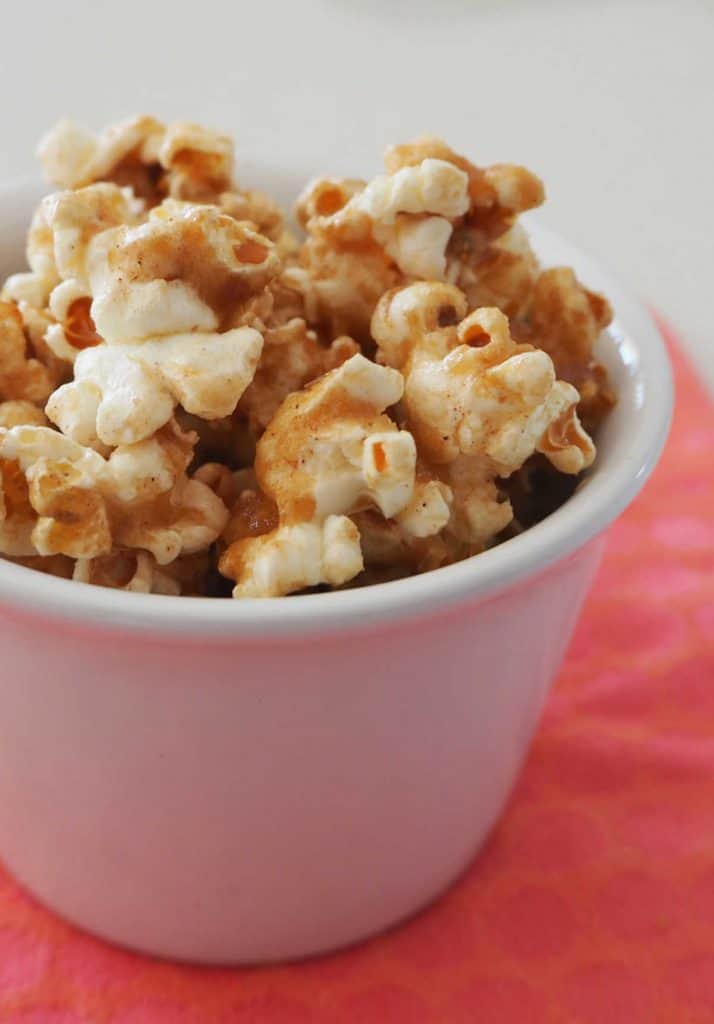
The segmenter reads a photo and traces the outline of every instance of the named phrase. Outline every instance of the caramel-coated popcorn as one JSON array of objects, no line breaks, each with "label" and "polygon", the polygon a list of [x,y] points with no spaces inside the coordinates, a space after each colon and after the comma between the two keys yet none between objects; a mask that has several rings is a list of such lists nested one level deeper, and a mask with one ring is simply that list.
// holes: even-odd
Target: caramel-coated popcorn
[{"label": "caramel-coated popcorn", "polygon": [[595,447],[578,420],[576,406],[580,395],[572,385],[556,379],[552,359],[542,350],[513,342],[506,317],[499,309],[484,307],[467,314],[467,297],[452,285],[422,282],[384,294],[375,311],[371,326],[381,360],[401,370],[405,379],[403,406],[406,421],[424,457],[436,466],[445,466],[444,477],[454,494],[453,529],[460,540],[484,543],[507,525],[512,515],[508,502],[503,500],[495,482],[519,469],[534,452],[542,452],[561,472],[578,473],[593,462]]},{"label": "caramel-coated popcorn", "polygon": [[384,582],[450,565],[520,532],[564,501],[596,456],[591,436],[614,400],[594,346],[612,316],[606,299],[583,286],[568,267],[542,269],[518,218],[545,198],[541,180],[518,165],[477,166],[432,136],[387,149],[384,172],[368,180],[322,176],[309,183],[296,201],[299,240],[268,193],[236,185],[231,138],[191,123],[139,116],[95,134],[64,119],[39,144],[43,170],[59,190],[42,199],[28,228],[27,269],[10,276],[0,290],[0,554],[18,564],[77,582],[148,595],[259,598]]},{"label": "caramel-coated popcorn", "polygon": [[227,550],[222,559],[222,570],[237,580],[237,596],[258,596],[257,591],[266,587],[266,596],[274,596],[321,583],[342,584],[354,576],[363,568],[358,531],[347,517],[363,508],[375,507],[388,519],[409,511],[406,523],[414,525],[414,532],[429,529],[423,525],[427,516],[434,533],[445,523],[433,520],[433,510],[427,501],[414,508],[416,448],[412,435],[398,427],[383,411],[400,400],[404,383],[399,373],[357,354],[301,392],[286,398],[257,445],[255,472],[258,487],[275,505],[278,517],[277,528],[262,536],[237,540]]}]

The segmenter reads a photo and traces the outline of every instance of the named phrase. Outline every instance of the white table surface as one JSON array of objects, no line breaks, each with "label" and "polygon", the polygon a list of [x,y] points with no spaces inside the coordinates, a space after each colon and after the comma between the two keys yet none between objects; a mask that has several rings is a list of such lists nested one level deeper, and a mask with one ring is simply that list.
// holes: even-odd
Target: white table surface
[{"label": "white table surface", "polygon": [[254,182],[260,163],[363,176],[377,171],[384,145],[426,132],[440,134],[478,163],[509,159],[533,167],[546,181],[549,197],[540,219],[617,271],[639,293],[657,305],[678,327],[696,362],[714,387],[714,331],[710,312],[714,251],[714,0],[598,0],[408,0],[311,0],[243,3],[214,0],[169,4],[147,0],[66,0],[4,5],[0,84],[6,128],[0,160],[0,180],[34,174],[34,142],[61,114],[69,114],[95,128],[136,111],[199,120],[234,133],[242,178]]}]

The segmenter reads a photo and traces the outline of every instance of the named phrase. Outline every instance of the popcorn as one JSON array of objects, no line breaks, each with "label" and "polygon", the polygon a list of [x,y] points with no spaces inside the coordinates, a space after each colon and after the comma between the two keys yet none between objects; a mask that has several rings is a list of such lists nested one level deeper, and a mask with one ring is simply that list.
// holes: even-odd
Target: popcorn
[{"label": "popcorn", "polygon": [[307,237],[300,245],[269,195],[235,185],[232,140],[187,121],[165,124],[143,115],[95,134],[62,120],[39,145],[44,169],[60,189],[40,202],[26,238],[29,270],[10,276],[0,290],[0,554],[19,564],[78,582],[145,594],[274,598],[312,588],[363,586],[450,565],[520,532],[565,501],[596,454],[589,433],[613,403],[605,371],[594,359],[594,344],[611,316],[606,300],[583,287],[568,268],[541,269],[517,216],[544,200],[539,178],[517,165],[476,166],[434,137],[387,149],[384,173],[371,179],[323,177],[310,182],[297,201],[296,216]]},{"label": "popcorn", "polygon": [[311,185],[298,202],[299,215],[305,220],[310,237],[301,253],[302,267],[291,270],[285,276],[304,292],[309,318],[329,325],[333,333],[356,333],[359,339],[363,337],[373,308],[380,295],[399,281],[401,275],[444,276],[446,264],[444,253],[452,229],[447,217],[459,217],[468,209],[467,177],[461,170],[444,161],[427,159],[418,167],[405,167],[391,177],[382,175],[360,190],[355,182],[341,183],[336,179],[319,180]]},{"label": "popcorn", "polygon": [[165,126],[154,118],[142,116],[133,118],[109,128],[99,137],[71,121],[63,118],[42,140],[38,151],[46,177],[63,188],[78,188],[101,180],[132,188],[135,195],[153,206],[168,197],[192,202],[217,204],[237,220],[248,220],[286,252],[295,247],[292,235],[285,229],[283,212],[269,196],[256,190],[238,190],[233,179],[234,156],[232,139],[188,121],[177,121]]},{"label": "popcorn", "polygon": [[[91,323],[107,344],[81,350],[75,357],[73,381],[56,391],[47,406],[48,415],[66,434],[84,445],[130,444],[150,436],[171,418],[179,402],[188,412],[209,420],[229,415],[254,376],[262,348],[262,337],[254,328],[230,326],[241,319],[247,302],[262,292],[279,265],[271,242],[212,207],[171,204],[156,208],[144,224],[105,230],[93,240],[88,257],[89,283],[92,295]],[[63,296],[69,315],[79,301],[69,289]],[[47,338],[56,341],[59,332],[51,329]],[[59,316],[65,308],[57,300],[55,307]]]},{"label": "popcorn", "polygon": [[332,337],[346,335],[366,344],[369,340],[369,320],[376,304],[382,294],[400,282],[400,274],[385,251],[367,234],[361,239],[337,245],[331,238],[323,236],[317,229],[299,251],[297,264],[286,268],[282,278],[302,294],[307,320],[321,331]]},{"label": "popcorn", "polygon": [[21,533],[26,550],[9,550],[6,554],[63,554],[73,558],[93,558],[110,554],[115,546],[144,549],[152,553],[159,564],[167,564],[184,552],[190,553],[211,545],[227,523],[228,513],[220,499],[205,485],[184,475],[191,456],[193,439],[170,426],[154,438],[135,445],[117,447],[108,459],[47,427],[20,426],[0,431],[0,462],[3,467],[3,492],[5,496],[4,527]]},{"label": "popcorn", "polygon": [[274,595],[278,586],[285,592],[322,583],[343,583],[362,569],[358,532],[345,516],[364,508],[376,506],[387,518],[398,514],[410,506],[414,493],[416,450],[411,434],[398,428],[382,411],[401,399],[403,384],[401,374],[391,369],[377,366],[358,353],[302,392],[285,400],[257,445],[255,470],[258,486],[277,508],[280,525],[263,536],[233,541],[221,560],[220,570],[238,581],[237,596],[257,596],[262,587],[266,595]]},{"label": "popcorn", "polygon": [[316,333],[308,328],[305,319],[294,318],[275,327],[269,327],[263,332],[264,346],[262,357],[254,377],[240,401],[239,408],[246,416],[255,434],[259,435],[267,427],[281,403],[290,393],[300,390],[305,384],[334,368],[358,352],[359,347],[351,338],[344,336],[336,338],[328,347],[319,343]]},{"label": "popcorn", "polygon": [[320,179],[310,185],[298,202],[298,216],[309,235],[299,254],[299,266],[287,272],[294,284],[302,290],[310,318],[328,326],[332,333],[351,333],[361,341],[368,337],[368,323],[379,296],[389,289],[416,279],[448,281],[465,289],[472,304],[481,304],[489,290],[505,297],[511,313],[533,281],[536,263],[522,238],[504,239],[519,213],[538,205],[543,201],[543,186],[537,177],[522,167],[502,165],[481,169],[455,153],[439,139],[423,138],[410,145],[391,147],[384,158],[388,173],[365,185],[354,180]]},{"label": "popcorn", "polygon": [[100,136],[96,137],[86,129],[68,119],[62,119],[41,141],[38,147],[38,154],[45,176],[54,183],[65,189],[79,188],[97,181],[112,181],[120,185],[130,185],[138,196],[151,195],[157,168],[159,172],[158,153],[164,127],[153,117],[139,116],[110,127]]},{"label": "popcorn", "polygon": [[255,467],[257,479],[265,493],[274,499],[283,518],[302,520],[320,518],[353,510],[358,506],[375,504],[389,517],[407,506],[412,497],[416,452],[412,436],[398,429],[391,419],[381,412],[401,399],[403,387],[402,375],[389,368],[377,366],[360,355],[355,355],[302,392],[286,399],[258,444]]},{"label": "popcorn", "polygon": [[[476,553],[483,548],[476,546],[467,546],[456,540],[453,535],[443,530],[428,536],[419,537],[404,529],[397,519],[386,519],[377,510],[369,509],[355,514],[352,518],[359,530],[362,553],[367,572],[378,570],[398,570],[397,576],[430,571]],[[449,503],[447,507],[447,521],[452,496],[449,488]]]},{"label": "popcorn", "polygon": [[231,187],[233,171],[233,145],[230,138],[207,130],[199,125],[183,121],[178,121],[168,125],[158,150],[158,164],[167,171],[168,194],[176,198],[193,201],[211,201],[218,195]]},{"label": "popcorn", "polygon": [[46,344],[56,357],[73,364],[81,350],[101,344],[103,340],[97,331],[91,313],[91,298],[75,279],[63,282],[52,290],[49,301],[51,312],[58,322],[50,324],[46,331],[45,338]]},{"label": "popcorn", "polygon": [[224,333],[198,332],[171,335],[134,344],[108,345],[85,350],[76,357],[73,381],[57,390],[47,403],[47,415],[69,437],[89,446],[132,444],[149,437],[171,419],[176,405],[180,403],[189,412],[206,419],[216,419],[230,414],[254,375],[262,347],[262,335],[250,328],[237,328]]},{"label": "popcorn", "polygon": [[462,292],[448,284],[420,283],[385,294],[377,306],[371,328],[383,361],[402,370],[406,378],[403,405],[407,423],[424,457],[437,466],[448,465],[444,480],[455,494],[451,527],[460,540],[485,543],[509,523],[513,512],[495,484],[496,477],[507,477],[537,451],[543,452],[561,471],[577,473],[592,463],[596,449],[579,423],[575,409],[580,395],[572,385],[556,380],[552,361],[545,352],[515,343],[510,336],[507,319],[498,309],[482,308],[464,317],[466,302]]},{"label": "popcorn", "polygon": [[161,571],[152,557],[144,552],[117,551],[105,556],[92,558],[78,559],[75,563],[71,579],[77,581],[137,593],[154,593],[175,596],[181,593],[179,584],[167,574]]},{"label": "popcorn", "polygon": [[0,301],[0,400],[20,400],[36,403],[43,403],[51,393],[56,382],[52,369],[35,357],[32,344],[27,334],[20,309],[15,303]]},{"label": "popcorn", "polygon": [[518,214],[541,205],[544,199],[544,189],[539,177],[519,165],[498,164],[482,169],[456,153],[439,138],[422,136],[413,143],[389,147],[385,155],[385,166],[389,174],[397,174],[405,168],[421,164],[430,159],[444,161],[463,171],[468,177],[469,206],[464,222],[458,226],[464,229],[462,240],[470,236],[472,245],[479,234],[485,239],[497,238],[512,225]]},{"label": "popcorn", "polygon": [[510,318],[515,318],[526,313],[540,269],[538,262],[530,246],[527,234],[520,225],[516,224],[504,234],[489,243],[484,253],[475,261],[466,248],[464,260],[452,257],[449,279],[457,284],[466,296],[469,307],[496,306]]},{"label": "popcorn", "polygon": [[309,587],[324,584],[339,586],[358,574],[363,568],[358,529],[347,516],[330,515],[321,523],[302,522],[284,525],[273,534],[258,537],[243,545],[239,554],[235,549],[222,557],[221,570],[239,581],[233,592],[235,598],[258,597],[276,597]]},{"label": "popcorn", "polygon": [[606,371],[594,359],[593,348],[602,331],[611,322],[612,314],[608,301],[602,296],[583,287],[570,268],[560,267],[541,271],[534,285],[527,308],[515,327],[519,336],[545,350],[552,358],[558,373],[579,390],[581,399],[579,408],[589,426],[596,426],[615,401],[608,386]]},{"label": "popcorn", "polygon": [[215,207],[169,202],[155,209],[144,223],[103,232],[92,244],[89,255],[89,281],[93,298],[92,313],[98,331],[109,344],[189,331],[217,331],[236,326],[245,303],[260,293],[279,270],[279,261],[271,242],[243,223],[239,223]]}]

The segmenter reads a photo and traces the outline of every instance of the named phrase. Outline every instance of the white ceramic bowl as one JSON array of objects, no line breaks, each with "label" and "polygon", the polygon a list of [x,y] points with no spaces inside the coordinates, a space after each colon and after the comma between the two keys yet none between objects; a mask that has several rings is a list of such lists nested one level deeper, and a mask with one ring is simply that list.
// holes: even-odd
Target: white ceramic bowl
[{"label": "white ceramic bowl", "polygon": [[[240,602],[127,594],[70,582],[0,562],[0,854],[11,871],[39,898],[74,922],[110,940],[169,957],[208,962],[253,962],[300,957],[348,944],[396,922],[431,900],[466,867],[499,815],[523,761],[546,694],[559,665],[600,558],[605,529],[638,492],[661,452],[672,408],[670,372],[660,336],[644,309],[579,253],[541,228],[533,228],[533,242],[545,262],[573,264],[587,283],[608,293],[618,314],[614,325],[601,340],[599,354],[611,372],[620,399],[598,438],[597,466],[567,503],[539,525],[479,557],[415,578],[342,593]],[[22,239],[37,189],[26,186],[0,190],[1,274],[21,266]]]}]

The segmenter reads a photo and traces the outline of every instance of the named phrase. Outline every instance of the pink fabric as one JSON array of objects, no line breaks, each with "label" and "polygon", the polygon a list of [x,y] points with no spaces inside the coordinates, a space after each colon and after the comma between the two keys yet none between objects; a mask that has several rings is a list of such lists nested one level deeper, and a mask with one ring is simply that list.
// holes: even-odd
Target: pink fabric
[{"label": "pink fabric", "polygon": [[16,1024],[328,1024],[699,1024],[714,1021],[714,437],[714,411],[705,392],[674,349],[679,399],[674,429],[662,463],[643,494],[612,531],[607,555],[518,787],[488,845],[466,875],[441,901],[406,925],[348,952],[298,965],[254,970],[198,969],[154,961],[110,947],[66,925],[26,896],[6,873],[0,873],[0,1021]]}]

